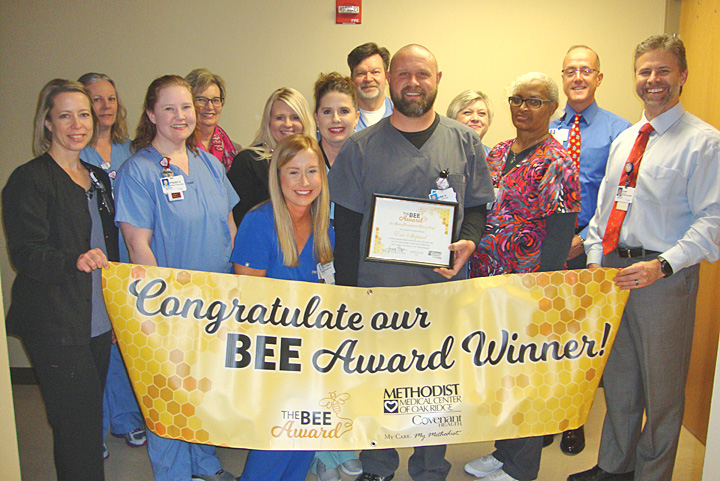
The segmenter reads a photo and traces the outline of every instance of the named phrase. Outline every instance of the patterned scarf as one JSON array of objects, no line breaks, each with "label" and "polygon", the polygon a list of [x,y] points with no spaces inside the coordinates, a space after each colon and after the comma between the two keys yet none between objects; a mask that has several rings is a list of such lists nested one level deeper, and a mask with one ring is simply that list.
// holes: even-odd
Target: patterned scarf
[{"label": "patterned scarf", "polygon": [[209,150],[205,149],[204,145],[199,140],[197,147],[203,150],[206,150],[217,158],[225,166],[226,172],[230,169],[233,160],[237,153],[237,152],[228,135],[223,129],[216,125],[215,129],[211,137],[209,145]]}]

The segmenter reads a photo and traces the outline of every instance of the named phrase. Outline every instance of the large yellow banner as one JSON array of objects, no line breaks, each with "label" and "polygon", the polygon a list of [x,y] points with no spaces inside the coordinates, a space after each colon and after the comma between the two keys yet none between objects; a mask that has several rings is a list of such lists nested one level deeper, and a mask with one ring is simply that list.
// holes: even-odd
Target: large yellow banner
[{"label": "large yellow banner", "polygon": [[628,296],[611,283],[616,270],[603,269],[512,275],[403,288],[355,288],[113,263],[103,274],[104,297],[147,427],[160,436],[202,443],[245,448],[325,450],[382,448],[484,441],[558,432],[584,425]]}]

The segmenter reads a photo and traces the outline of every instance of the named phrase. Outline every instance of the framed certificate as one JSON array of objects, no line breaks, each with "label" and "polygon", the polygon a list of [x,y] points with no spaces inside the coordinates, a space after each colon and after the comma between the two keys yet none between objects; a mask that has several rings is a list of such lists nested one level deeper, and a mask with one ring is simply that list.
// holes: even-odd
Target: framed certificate
[{"label": "framed certificate", "polygon": [[374,194],[368,230],[367,248],[365,260],[370,261],[452,268],[453,252],[447,248],[453,241],[453,235],[457,218],[458,203],[425,199],[414,199],[396,196]]}]

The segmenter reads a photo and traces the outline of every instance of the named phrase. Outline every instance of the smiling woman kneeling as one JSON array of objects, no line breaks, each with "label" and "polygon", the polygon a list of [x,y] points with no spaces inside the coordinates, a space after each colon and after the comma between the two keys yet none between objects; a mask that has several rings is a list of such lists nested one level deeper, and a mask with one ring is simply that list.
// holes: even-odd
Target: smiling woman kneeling
[{"label": "smiling woman kneeling", "polygon": [[[246,214],[238,230],[231,259],[237,274],[300,281],[334,283],[332,264],[333,258],[334,232],[329,220],[329,198],[326,169],[322,163],[322,154],[316,140],[306,135],[296,134],[281,139],[273,153],[269,168],[269,186],[270,200],[259,205]],[[240,481],[258,480],[269,481],[303,481],[314,456],[314,451],[262,451],[254,450],[249,453]]]}]

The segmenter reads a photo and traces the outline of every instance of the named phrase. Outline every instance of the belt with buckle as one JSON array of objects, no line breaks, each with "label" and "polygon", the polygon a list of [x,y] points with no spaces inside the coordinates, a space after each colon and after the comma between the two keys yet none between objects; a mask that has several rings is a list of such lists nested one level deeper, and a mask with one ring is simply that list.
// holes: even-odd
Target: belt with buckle
[{"label": "belt with buckle", "polygon": [[650,256],[661,254],[657,251],[647,250],[641,247],[631,248],[624,247],[618,246],[617,250],[619,257],[624,258],[633,258]]}]

